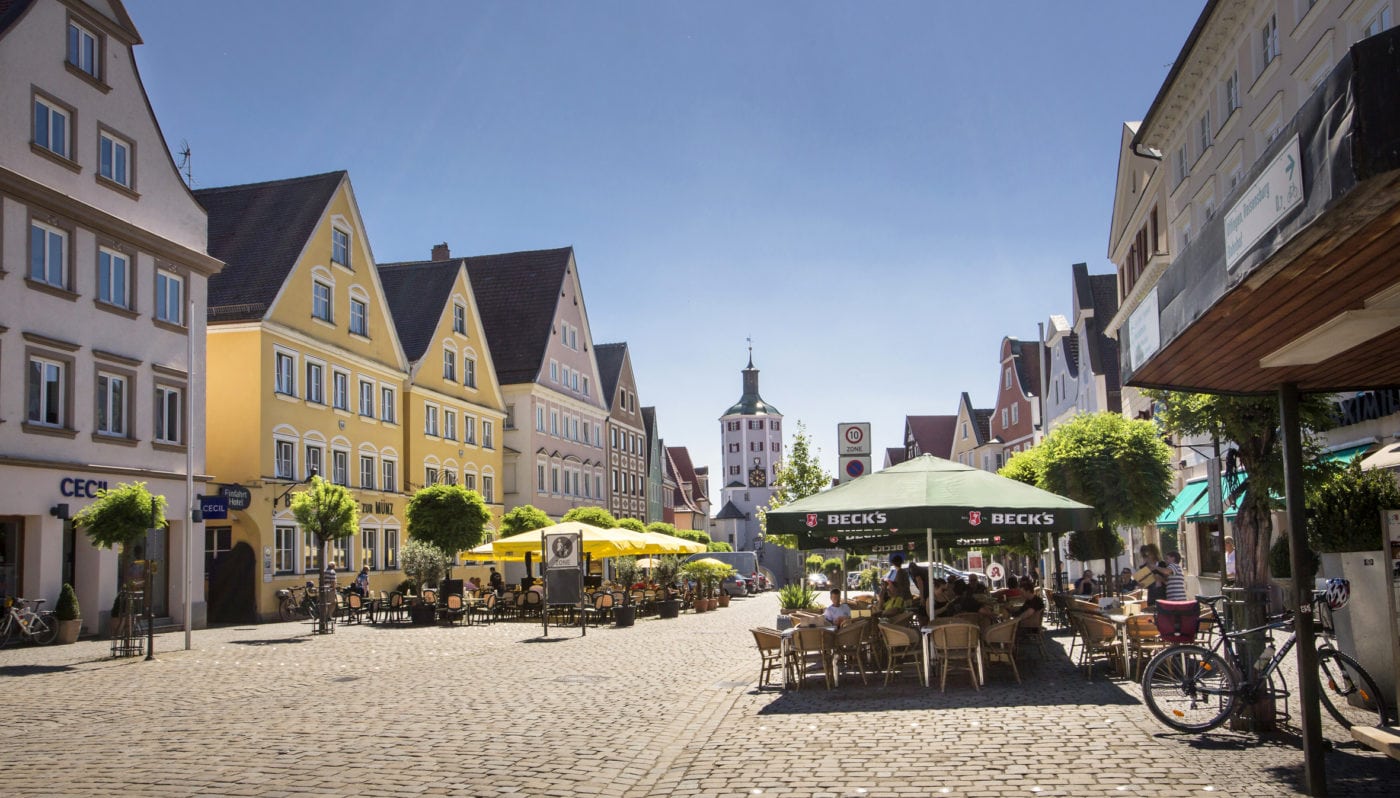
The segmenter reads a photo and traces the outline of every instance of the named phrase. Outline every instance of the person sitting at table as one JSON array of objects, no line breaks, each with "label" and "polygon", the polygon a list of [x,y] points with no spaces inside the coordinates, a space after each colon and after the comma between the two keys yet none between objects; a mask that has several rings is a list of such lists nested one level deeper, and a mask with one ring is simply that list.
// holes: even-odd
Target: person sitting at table
[{"label": "person sitting at table", "polygon": [[1125,567],[1121,571],[1118,577],[1116,585],[1118,592],[1122,593],[1126,593],[1134,590],[1138,587],[1136,581],[1132,576],[1132,572],[1130,568]]},{"label": "person sitting at table", "polygon": [[885,582],[882,591],[882,601],[879,613],[884,616],[893,616],[912,609],[912,598],[908,573],[901,569],[893,580]]},{"label": "person sitting at table", "polygon": [[1010,614],[1010,617],[1019,617],[1026,613],[1034,611],[1042,611],[1046,608],[1044,600],[1040,595],[1032,595],[1018,608]]},{"label": "person sitting at table", "polygon": [[830,603],[823,613],[824,618],[829,624],[839,628],[852,619],[851,606],[842,602],[842,596],[840,588],[833,588],[830,592]]},{"label": "person sitting at table", "polygon": [[471,577],[468,581],[468,589],[480,594],[483,589],[481,584],[480,577]]},{"label": "person sitting at table", "polygon": [[491,567],[488,582],[491,589],[496,592],[498,596],[502,595],[505,591],[505,584],[503,576],[499,573],[495,567]]},{"label": "person sitting at table", "polygon": [[1093,596],[1096,591],[1092,571],[1086,569],[1077,581],[1075,585],[1075,592],[1080,595],[1085,596]]}]

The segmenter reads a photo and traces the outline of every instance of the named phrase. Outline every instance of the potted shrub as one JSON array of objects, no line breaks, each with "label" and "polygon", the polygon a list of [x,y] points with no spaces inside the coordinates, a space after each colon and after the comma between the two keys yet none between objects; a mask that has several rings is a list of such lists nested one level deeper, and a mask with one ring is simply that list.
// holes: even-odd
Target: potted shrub
[{"label": "potted shrub", "polygon": [[64,582],[53,617],[57,622],[57,642],[63,644],[69,644],[76,641],[81,629],[82,622],[79,604],[72,585]]},{"label": "potted shrub", "polygon": [[614,577],[623,589],[623,596],[621,604],[613,606],[613,612],[616,628],[629,627],[634,624],[636,608],[631,602],[631,587],[636,582],[639,572],[635,557],[615,557],[613,564]]},{"label": "potted shrub", "polygon": [[674,584],[679,571],[679,566],[676,556],[661,556],[652,572],[653,578],[659,586],[659,590],[665,597],[658,597],[657,603],[658,617],[663,618],[675,618],[679,615],[681,603],[674,589]]},{"label": "potted shrub", "polygon": [[411,622],[416,625],[432,625],[436,619],[436,606],[424,603],[421,599],[422,588],[436,584],[442,579],[447,567],[447,556],[438,548],[419,539],[410,538],[402,547],[400,555],[401,568],[420,597],[409,604],[409,614]]}]

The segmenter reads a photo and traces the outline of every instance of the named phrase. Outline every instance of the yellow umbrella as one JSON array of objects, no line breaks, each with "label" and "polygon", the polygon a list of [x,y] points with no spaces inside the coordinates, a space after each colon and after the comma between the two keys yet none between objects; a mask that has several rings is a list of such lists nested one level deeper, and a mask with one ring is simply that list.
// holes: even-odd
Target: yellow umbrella
[{"label": "yellow umbrella", "polygon": [[633,537],[637,534],[624,529],[603,529],[575,521],[557,524],[542,529],[529,531],[494,541],[490,544],[491,554],[496,559],[511,560],[524,559],[527,553],[536,558],[542,555],[542,535],[558,533],[581,533],[583,552],[597,558],[645,554],[645,545]]},{"label": "yellow umbrella", "polygon": [[637,533],[648,542],[646,553],[651,554],[691,554],[706,551],[707,547],[703,544],[656,532]]}]

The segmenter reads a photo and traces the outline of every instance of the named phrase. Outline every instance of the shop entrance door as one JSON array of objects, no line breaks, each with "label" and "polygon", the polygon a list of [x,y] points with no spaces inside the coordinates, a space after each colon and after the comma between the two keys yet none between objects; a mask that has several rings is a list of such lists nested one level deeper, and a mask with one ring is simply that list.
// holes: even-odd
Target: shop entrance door
[{"label": "shop entrance door", "polygon": [[23,532],[23,519],[16,517],[0,517],[0,597],[10,597],[21,596],[20,567],[22,552],[21,540]]}]

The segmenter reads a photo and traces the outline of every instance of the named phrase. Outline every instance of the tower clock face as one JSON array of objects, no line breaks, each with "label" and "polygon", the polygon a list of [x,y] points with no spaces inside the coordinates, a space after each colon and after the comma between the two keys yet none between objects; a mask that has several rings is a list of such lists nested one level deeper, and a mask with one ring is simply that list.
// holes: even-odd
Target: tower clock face
[{"label": "tower clock face", "polygon": [[757,466],[749,472],[749,484],[753,487],[762,487],[766,485],[766,474],[764,470],[761,466]]}]

